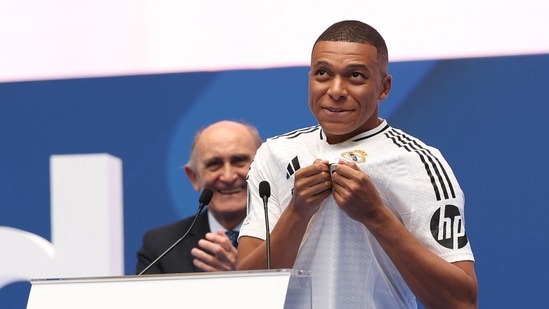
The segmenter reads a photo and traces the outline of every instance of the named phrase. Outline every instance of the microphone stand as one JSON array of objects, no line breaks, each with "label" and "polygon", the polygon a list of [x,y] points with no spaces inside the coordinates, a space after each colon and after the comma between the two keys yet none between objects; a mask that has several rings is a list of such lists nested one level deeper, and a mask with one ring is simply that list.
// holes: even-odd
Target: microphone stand
[{"label": "microphone stand", "polygon": [[265,218],[266,236],[265,240],[266,242],[266,251],[267,265],[267,269],[271,269],[271,263],[270,240],[270,233],[268,213],[268,199],[271,194],[270,185],[268,181],[261,181],[259,185],[259,194],[263,201],[264,207]]},{"label": "microphone stand", "polygon": [[264,207],[265,218],[266,232],[266,249],[267,265],[267,269],[271,269],[271,261],[270,242],[270,235],[269,220],[268,216],[267,197],[263,197]]},{"label": "microphone stand", "polygon": [[167,254],[184,239],[194,226],[197,220],[205,205],[209,203],[212,197],[213,193],[214,192],[207,188],[202,191],[202,193],[199,199],[199,206],[197,211],[191,224],[187,230],[182,237],[175,242],[166,250],[137,275],[139,276],[145,273],[152,267],[155,265]]}]

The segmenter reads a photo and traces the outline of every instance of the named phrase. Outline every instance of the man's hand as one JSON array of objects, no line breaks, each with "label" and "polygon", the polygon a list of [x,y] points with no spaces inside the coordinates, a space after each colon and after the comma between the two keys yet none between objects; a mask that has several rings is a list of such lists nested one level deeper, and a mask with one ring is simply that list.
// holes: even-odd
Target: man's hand
[{"label": "man's hand", "polygon": [[194,265],[204,271],[212,272],[215,271],[228,271],[236,269],[236,265],[237,249],[232,244],[231,240],[226,235],[223,229],[218,229],[217,234],[211,233],[207,233],[204,239],[199,240],[198,244],[199,248],[192,248],[191,253],[195,258],[193,261]]}]

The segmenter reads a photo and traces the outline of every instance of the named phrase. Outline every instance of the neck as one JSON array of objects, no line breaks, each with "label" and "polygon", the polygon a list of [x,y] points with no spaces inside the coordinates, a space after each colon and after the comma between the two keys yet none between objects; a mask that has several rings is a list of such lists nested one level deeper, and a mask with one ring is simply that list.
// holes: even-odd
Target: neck
[{"label": "neck", "polygon": [[214,217],[219,223],[223,227],[228,230],[232,230],[236,227],[244,220],[245,216],[245,215],[240,212],[239,213],[232,215],[234,214],[227,214],[219,215],[221,214],[212,213]]}]

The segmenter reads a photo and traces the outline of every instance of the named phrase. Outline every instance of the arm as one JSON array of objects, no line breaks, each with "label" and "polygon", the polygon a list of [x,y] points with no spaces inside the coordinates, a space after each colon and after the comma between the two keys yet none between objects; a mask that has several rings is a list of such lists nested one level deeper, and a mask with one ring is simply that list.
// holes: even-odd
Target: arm
[{"label": "arm", "polygon": [[[301,241],[306,230],[308,222],[311,218],[319,209],[320,202],[331,194],[331,185],[329,169],[327,165],[327,161],[315,160],[313,165],[303,168],[297,171],[295,176],[294,193],[289,205],[282,213],[271,234],[271,242],[272,268],[289,268],[293,267]],[[260,239],[252,237],[240,237],[239,250],[237,260],[237,269],[262,269],[266,268],[266,253],[265,242]]]},{"label": "arm", "polygon": [[333,177],[334,197],[338,205],[353,219],[365,225],[378,241],[401,274],[403,278],[419,300],[428,308],[476,308],[478,288],[473,262],[467,261],[452,263],[447,262],[429,250],[412,235],[388,207],[384,205],[371,179],[353,163],[349,163],[342,160]]}]

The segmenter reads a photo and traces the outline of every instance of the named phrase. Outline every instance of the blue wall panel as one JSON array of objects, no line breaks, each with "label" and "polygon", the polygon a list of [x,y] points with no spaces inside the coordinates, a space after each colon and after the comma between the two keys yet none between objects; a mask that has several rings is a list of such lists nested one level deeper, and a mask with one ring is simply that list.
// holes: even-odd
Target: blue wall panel
[{"label": "blue wall panel", "polygon": [[[277,69],[169,74],[43,81],[0,84],[0,225],[16,227],[50,239],[49,202],[49,156],[53,154],[89,153],[106,152],[123,159],[125,258],[125,274],[134,274],[135,256],[145,230],[195,213],[198,198],[181,168],[188,158],[190,142],[197,129],[219,119],[246,120],[258,127],[262,136],[266,137],[316,123],[307,106],[307,67]],[[440,148],[452,166],[466,194],[466,226],[477,260],[481,308],[533,308],[545,302],[543,288],[547,286],[549,252],[548,227],[544,222],[549,208],[543,200],[549,168],[544,160],[549,153],[546,145],[549,108],[544,102],[549,95],[548,83],[549,55],[392,63],[390,69],[394,77],[393,89],[388,99],[381,103],[381,114],[392,124]],[[0,290],[0,308],[25,308],[29,283],[17,283]]]}]

